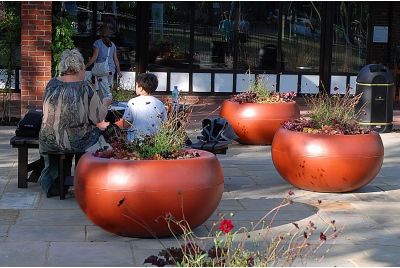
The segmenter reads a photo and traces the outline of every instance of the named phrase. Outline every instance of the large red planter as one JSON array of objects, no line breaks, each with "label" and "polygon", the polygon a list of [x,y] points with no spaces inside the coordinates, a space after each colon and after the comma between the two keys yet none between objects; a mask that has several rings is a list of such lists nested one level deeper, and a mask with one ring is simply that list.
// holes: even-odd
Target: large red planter
[{"label": "large red planter", "polygon": [[221,109],[220,115],[226,119],[230,124],[239,138],[238,141],[243,144],[256,145],[271,145],[275,133],[280,127],[283,122],[290,119],[298,118],[300,115],[300,111],[298,106],[295,101],[283,103],[239,103],[228,100],[223,102]]},{"label": "large red planter", "polygon": [[[185,219],[191,228],[195,228],[207,220],[217,207],[221,199],[224,187],[224,181],[223,172],[218,160],[213,154],[203,151],[199,151],[200,157],[188,159],[166,160],[123,160],[99,158],[87,153],[81,158],[76,169],[74,186],[76,198],[81,208],[92,222],[108,231],[119,235],[133,237],[159,237],[172,235],[163,216],[170,214],[177,220]],[[177,233],[181,230],[172,226]]]},{"label": "large red planter", "polygon": [[280,128],[275,135],[271,150],[273,163],[280,174],[283,178],[293,185],[301,189],[319,192],[347,192],[355,190],[369,183],[378,173],[383,163],[384,149],[381,137],[376,133],[357,135],[334,135],[312,134],[292,131],[282,128]]}]

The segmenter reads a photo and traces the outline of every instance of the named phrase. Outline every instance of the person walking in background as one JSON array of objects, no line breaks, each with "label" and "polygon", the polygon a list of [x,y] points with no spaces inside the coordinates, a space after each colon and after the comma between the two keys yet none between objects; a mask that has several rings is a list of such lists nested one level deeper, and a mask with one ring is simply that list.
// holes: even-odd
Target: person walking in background
[{"label": "person walking in background", "polygon": [[108,75],[102,76],[95,76],[95,85],[97,91],[98,89],[103,97],[112,97],[111,91],[113,86],[113,78],[116,71],[119,78],[121,75],[120,70],[120,66],[115,45],[109,38],[111,31],[107,25],[102,25],[100,29],[101,34],[101,38],[95,41],[93,45],[93,54],[89,61],[86,65],[86,68],[90,66],[95,62],[100,63],[105,62],[107,59],[108,61],[109,70]]},{"label": "person walking in background", "polygon": [[226,10],[223,14],[222,19],[219,24],[219,31],[222,33],[224,41],[228,42],[229,43],[231,42],[232,32],[232,23],[229,18],[229,14]]},{"label": "person walking in background", "polygon": [[242,15],[241,18],[239,25],[239,56],[243,61],[247,61],[247,55],[246,53],[244,44],[248,41],[249,36],[250,24],[247,20],[245,15]]},{"label": "person walking in background", "polygon": [[226,55],[229,56],[231,55],[232,47],[232,40],[233,26],[231,20],[229,19],[229,15],[228,11],[225,11],[222,16],[222,19],[219,24],[219,31],[221,32],[223,40],[226,42],[226,49],[227,47]]}]

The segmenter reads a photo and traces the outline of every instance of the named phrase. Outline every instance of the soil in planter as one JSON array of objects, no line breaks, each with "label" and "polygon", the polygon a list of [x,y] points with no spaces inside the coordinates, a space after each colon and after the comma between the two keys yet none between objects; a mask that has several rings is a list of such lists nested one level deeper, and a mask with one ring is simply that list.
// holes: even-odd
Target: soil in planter
[{"label": "soil in planter", "polygon": [[314,124],[311,120],[303,118],[299,118],[301,119],[296,119],[287,121],[282,124],[283,128],[293,131],[308,133],[314,134],[337,135],[349,135],[368,134],[374,131],[370,129],[360,126],[357,122],[353,122],[345,125],[333,122],[332,125],[323,126],[322,128],[316,128]]},{"label": "soil in planter", "polygon": [[94,154],[94,156],[104,158],[112,159],[131,160],[165,160],[186,159],[195,158],[201,156],[197,151],[193,151],[189,152],[184,150],[177,152],[161,155],[157,154],[150,158],[143,158],[135,151],[130,149],[128,145],[122,141],[115,141],[110,144],[112,148],[106,148],[97,150]]}]

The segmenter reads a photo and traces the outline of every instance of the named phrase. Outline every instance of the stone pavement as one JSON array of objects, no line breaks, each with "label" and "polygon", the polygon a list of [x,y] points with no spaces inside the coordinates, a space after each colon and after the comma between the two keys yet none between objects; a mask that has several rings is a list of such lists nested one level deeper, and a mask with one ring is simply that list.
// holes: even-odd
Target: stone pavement
[{"label": "stone pavement", "polygon": [[[321,226],[321,221],[315,213],[328,220],[333,219],[343,230],[337,239],[328,242],[329,246],[321,247],[324,258],[320,261],[312,257],[305,263],[297,265],[318,266],[400,266],[400,133],[381,134],[385,148],[385,157],[384,164],[379,175],[372,183],[354,193],[338,194],[316,193],[294,189],[279,176],[272,163],[269,146],[243,146],[236,143],[230,147],[227,154],[218,156],[224,170],[225,180],[225,192],[216,213],[203,225],[195,229],[195,233],[200,236],[207,235],[214,221],[218,219],[217,212],[234,212],[233,222],[235,226],[250,226],[280,202],[292,188],[295,192],[293,205],[283,209],[277,216],[273,230],[288,230],[293,227],[291,222],[296,222],[302,227],[311,220]],[[9,146],[9,140],[14,131],[14,127],[0,127],[0,266],[143,266],[144,259],[150,255],[158,253],[162,246],[157,240],[120,237],[106,232],[92,224],[81,211],[74,198],[70,196],[65,200],[49,198],[42,194],[37,183],[30,183],[27,189],[17,189],[17,152]],[[173,238],[161,239],[168,246],[177,246]],[[31,161],[37,157],[38,150],[32,150],[30,154]]]}]

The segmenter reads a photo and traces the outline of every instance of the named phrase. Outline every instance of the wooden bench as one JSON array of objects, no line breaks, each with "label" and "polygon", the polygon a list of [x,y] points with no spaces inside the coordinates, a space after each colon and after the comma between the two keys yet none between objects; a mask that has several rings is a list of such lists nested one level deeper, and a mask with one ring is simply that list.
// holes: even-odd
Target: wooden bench
[{"label": "wooden bench", "polygon": [[[42,157],[34,162],[28,164],[28,150],[33,148],[34,149],[39,149],[39,142],[38,138],[24,137],[19,137],[15,136],[10,139],[10,143],[12,147],[18,149],[18,188],[27,188],[29,182],[37,182],[38,177],[40,176],[40,172],[44,166],[44,161]],[[60,185],[71,186],[73,185],[73,176],[69,176],[64,173],[64,161],[67,153],[57,152],[49,152],[49,156],[58,158],[60,174]],[[75,165],[83,153],[73,153],[75,156]],[[64,191],[61,191],[62,187],[60,187],[60,199],[65,199]],[[33,171],[29,178],[28,177],[28,172]]]},{"label": "wooden bench", "polygon": [[[44,165],[43,159],[41,157],[40,159],[28,164],[28,150],[33,148],[34,149],[39,149],[39,142],[38,138],[24,137],[19,137],[15,136],[10,139],[10,144],[14,148],[18,148],[18,188],[27,188],[29,179],[28,178],[28,172],[29,172],[41,166],[43,167]],[[31,178],[36,176],[39,174],[31,174]],[[31,179],[34,181],[34,178]]]}]

